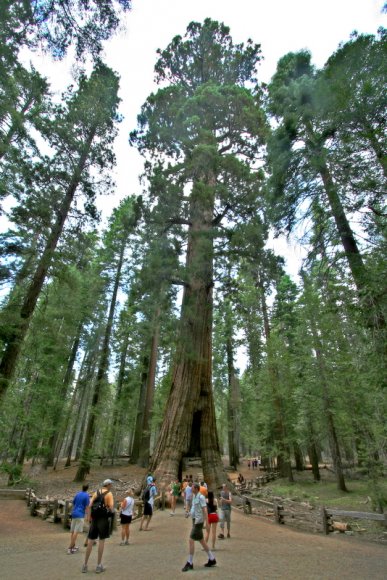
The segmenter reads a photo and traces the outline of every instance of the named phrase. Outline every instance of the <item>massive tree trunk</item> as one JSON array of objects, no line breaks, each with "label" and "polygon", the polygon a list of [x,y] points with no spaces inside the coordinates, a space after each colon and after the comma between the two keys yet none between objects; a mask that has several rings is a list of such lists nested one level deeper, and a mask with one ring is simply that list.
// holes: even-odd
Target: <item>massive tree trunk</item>
[{"label": "massive tree trunk", "polygon": [[191,224],[189,228],[186,263],[187,283],[184,288],[182,303],[179,334],[172,375],[172,384],[159,437],[151,462],[151,470],[155,472],[159,480],[167,482],[178,476],[180,463],[185,456],[196,455],[201,457],[203,475],[208,485],[213,488],[221,485],[225,479],[217,435],[212,385],[212,358],[213,278],[213,236],[214,178],[199,182],[195,182],[192,188],[190,210]]}]

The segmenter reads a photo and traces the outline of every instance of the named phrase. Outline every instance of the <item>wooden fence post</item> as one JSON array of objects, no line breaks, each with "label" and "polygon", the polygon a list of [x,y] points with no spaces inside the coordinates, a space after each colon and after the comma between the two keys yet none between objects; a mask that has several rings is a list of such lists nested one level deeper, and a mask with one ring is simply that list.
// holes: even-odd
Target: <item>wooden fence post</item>
[{"label": "wooden fence post", "polygon": [[56,499],[54,500],[53,509],[53,519],[54,523],[57,523],[58,521],[58,514],[57,516],[58,508],[58,500]]},{"label": "wooden fence post", "polygon": [[69,514],[70,508],[69,510],[70,502],[71,501],[67,500],[65,502],[64,508],[63,523],[63,527],[66,528],[68,527]]},{"label": "wooden fence post", "polygon": [[284,507],[278,504],[279,503],[274,503],[274,513],[275,519],[278,524],[284,524],[283,517],[281,513],[281,511],[283,508]]},{"label": "wooden fence post", "polygon": [[327,535],[329,534],[329,530],[328,515],[326,510],[325,507],[322,507],[321,510],[322,525],[322,529],[324,534]]},{"label": "wooden fence post", "polygon": [[247,514],[251,515],[252,513],[252,509],[251,502],[246,498],[244,498],[244,506],[243,504],[244,512]]},{"label": "wooden fence post", "polygon": [[34,498],[31,502],[30,507],[30,515],[32,516],[36,516],[36,501]]}]

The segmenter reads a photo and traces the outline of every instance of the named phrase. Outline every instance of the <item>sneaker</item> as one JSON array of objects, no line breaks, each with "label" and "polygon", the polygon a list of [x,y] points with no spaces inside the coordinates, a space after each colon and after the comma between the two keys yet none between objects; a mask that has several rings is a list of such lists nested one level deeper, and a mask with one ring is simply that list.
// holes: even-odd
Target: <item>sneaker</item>
[{"label": "sneaker", "polygon": [[203,566],[207,567],[211,567],[216,566],[217,562],[216,563],[216,559],[209,559],[207,563]]},{"label": "sneaker", "polygon": [[230,533],[228,533],[227,536],[227,538],[231,538]]},{"label": "sneaker", "polygon": [[88,569],[86,564],[83,564],[82,568],[81,572],[82,570],[82,573],[87,573]]},{"label": "sneaker", "polygon": [[182,569],[182,572],[185,572],[189,570],[193,570],[193,564],[192,564],[188,562],[187,561],[185,565]]},{"label": "sneaker", "polygon": [[123,542],[122,540],[119,545],[122,546],[126,545],[125,544],[124,540]]},{"label": "sneaker", "polygon": [[129,545],[129,541],[125,541],[125,545]]},{"label": "sneaker", "polygon": [[224,539],[225,537],[223,533],[220,533],[218,536],[219,539]]},{"label": "sneaker", "polygon": [[95,573],[96,571],[97,575],[99,573],[101,573],[105,571],[105,569],[102,564],[98,565],[97,565]]},{"label": "sneaker", "polygon": [[74,547],[71,549],[72,553],[75,553],[79,551],[79,547],[75,547],[77,546]]},{"label": "sneaker", "polygon": [[69,555],[73,553],[72,548],[68,548],[67,553]]},{"label": "sneaker", "polygon": [[191,513],[187,512],[185,514],[185,518],[188,518],[190,514]]}]

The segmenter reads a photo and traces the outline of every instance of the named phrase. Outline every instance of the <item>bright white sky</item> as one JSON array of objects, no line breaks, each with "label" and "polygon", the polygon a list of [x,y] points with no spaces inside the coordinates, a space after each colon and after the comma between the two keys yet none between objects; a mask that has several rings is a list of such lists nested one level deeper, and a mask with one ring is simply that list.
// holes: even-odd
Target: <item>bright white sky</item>
[{"label": "bright white sky", "polygon": [[[150,93],[156,89],[153,70],[157,55],[156,50],[165,47],[176,34],[184,35],[187,25],[193,20],[201,22],[207,17],[223,22],[229,27],[234,42],[244,42],[249,38],[261,45],[264,58],[259,70],[260,80],[268,82],[274,73],[278,59],[288,52],[306,48],[311,51],[314,64],[320,68],[335,50],[340,42],[348,40],[352,31],[376,33],[380,25],[386,26],[386,15],[381,14],[383,0],[163,0],[132,0],[132,10],[127,17],[127,30],[106,43],[106,62],[121,75],[121,112],[124,117],[116,143],[117,164],[116,173],[117,190],[115,194],[100,200],[98,205],[106,217],[125,195],[140,192],[138,177],[142,170],[142,161],[138,153],[128,145],[128,134],[136,125],[136,119],[142,104]],[[39,59],[38,68],[51,79],[54,90],[63,90],[68,82],[71,64],[70,59],[61,63],[52,63],[48,57]],[[287,256],[289,270],[294,276],[299,268],[300,249],[295,246],[290,247],[285,240],[275,242],[276,252]]]}]

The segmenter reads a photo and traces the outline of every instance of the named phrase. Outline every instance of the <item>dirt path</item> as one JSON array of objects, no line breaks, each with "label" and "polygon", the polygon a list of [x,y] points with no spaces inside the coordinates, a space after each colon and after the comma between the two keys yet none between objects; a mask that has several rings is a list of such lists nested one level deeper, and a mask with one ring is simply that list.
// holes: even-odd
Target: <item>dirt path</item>
[{"label": "dirt path", "polygon": [[[180,505],[174,518],[167,512],[156,512],[152,524],[152,532],[139,533],[137,521],[132,526],[130,546],[119,547],[120,536],[117,532],[106,542],[104,562],[107,569],[103,577],[118,580],[132,578],[144,580],[168,580],[185,577],[231,580],[284,579],[288,580],[339,579],[363,580],[370,578],[377,580],[386,578],[387,562],[387,552],[384,546],[357,542],[352,538],[315,536],[306,534],[241,514],[234,510],[232,516],[232,539],[223,541],[218,540],[215,554],[218,562],[217,568],[207,569],[203,567],[206,557],[200,548],[196,550],[193,571],[182,574],[181,569],[186,560],[190,522],[184,518]],[[78,554],[68,556],[66,550],[70,534],[57,524],[52,524],[30,516],[24,502],[3,500],[0,504],[0,577],[6,580],[66,580],[86,578],[94,574],[96,562],[96,548],[91,555],[88,574],[80,574],[84,553],[83,546]],[[84,544],[82,535],[79,545]]]}]

